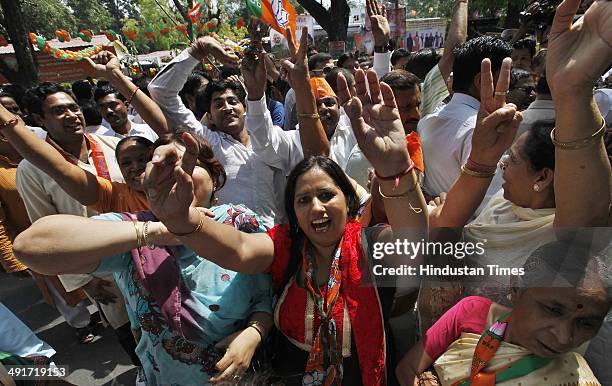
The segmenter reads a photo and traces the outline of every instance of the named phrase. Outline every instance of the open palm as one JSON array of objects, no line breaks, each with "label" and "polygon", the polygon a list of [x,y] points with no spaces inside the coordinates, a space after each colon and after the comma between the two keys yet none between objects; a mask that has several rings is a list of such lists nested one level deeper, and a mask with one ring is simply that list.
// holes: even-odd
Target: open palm
[{"label": "open palm", "polygon": [[[366,157],[371,163],[379,175],[386,176],[396,175],[406,169],[410,162],[410,158],[406,147],[405,134],[392,90],[386,83],[379,83],[376,73],[372,70],[368,70],[367,75],[360,69],[355,73],[356,89],[356,95],[350,95],[346,80],[341,74],[338,78],[338,86],[339,98],[349,118],[359,146]],[[366,86],[366,77],[369,88],[369,92]]]},{"label": "open palm", "polygon": [[578,89],[591,90],[593,84],[599,78],[612,62],[612,1],[595,1],[580,20],[573,24],[573,19],[580,4],[580,0],[564,0],[558,7],[550,34],[547,58],[547,78],[552,91],[557,93],[568,92]]}]

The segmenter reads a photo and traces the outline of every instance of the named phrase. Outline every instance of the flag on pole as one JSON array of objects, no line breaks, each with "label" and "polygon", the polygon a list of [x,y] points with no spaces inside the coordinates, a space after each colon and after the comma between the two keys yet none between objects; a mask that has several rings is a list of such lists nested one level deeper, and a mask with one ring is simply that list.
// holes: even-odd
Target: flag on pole
[{"label": "flag on pole", "polygon": [[202,14],[202,4],[198,3],[189,11],[188,15],[190,20],[191,20],[191,24],[196,24],[197,21],[201,18]]},{"label": "flag on pole", "polygon": [[296,23],[296,16],[295,11],[289,0],[246,0],[247,7],[252,14],[263,22],[285,36],[285,30],[288,26],[290,28],[295,35]]}]

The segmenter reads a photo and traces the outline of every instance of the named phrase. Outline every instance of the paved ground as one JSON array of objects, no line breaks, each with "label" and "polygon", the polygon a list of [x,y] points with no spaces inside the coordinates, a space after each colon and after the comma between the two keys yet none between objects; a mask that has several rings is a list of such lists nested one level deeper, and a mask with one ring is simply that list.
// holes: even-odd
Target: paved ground
[{"label": "paved ground", "polygon": [[[57,352],[54,358],[56,365],[69,365],[69,375],[66,380],[76,385],[133,385],[136,376],[136,372],[129,359],[117,341],[112,329],[100,326],[100,337],[90,344],[78,344],[72,328],[68,326],[58,312],[43,301],[41,295],[32,279],[17,278],[0,272],[0,301],[10,309],[42,339],[52,346]],[[89,308],[92,313],[97,309],[92,304]]]}]

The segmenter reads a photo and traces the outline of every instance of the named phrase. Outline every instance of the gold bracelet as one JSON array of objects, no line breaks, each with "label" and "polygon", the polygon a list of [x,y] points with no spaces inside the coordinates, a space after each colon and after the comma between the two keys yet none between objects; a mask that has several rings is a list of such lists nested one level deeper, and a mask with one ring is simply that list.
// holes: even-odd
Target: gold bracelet
[{"label": "gold bracelet", "polygon": [[151,223],[151,221],[147,221],[144,223],[143,230],[143,244],[149,248],[155,248],[155,244],[154,246],[153,243],[150,242],[149,237],[150,235],[148,230],[149,226]]},{"label": "gold bracelet", "polygon": [[202,228],[204,224],[204,218],[207,216],[204,216],[200,210],[196,209],[199,215],[199,222],[195,228],[195,229],[189,232],[185,233],[175,233],[168,229],[168,231],[172,234],[176,236],[182,237],[191,235],[199,232]]},{"label": "gold bracelet", "polygon": [[568,142],[560,142],[555,139],[555,128],[552,129],[550,133],[550,137],[555,147],[565,150],[577,150],[586,147],[591,144],[596,142],[603,137],[606,127],[604,120],[600,129],[588,137]]},{"label": "gold bracelet", "polygon": [[321,116],[317,113],[298,113],[298,118],[304,118],[315,119],[319,119],[320,117]]},{"label": "gold bracelet", "polygon": [[461,169],[462,173],[478,178],[491,178],[495,175],[495,171],[491,172],[481,172],[475,171],[471,169],[465,164],[461,166]]},{"label": "gold bracelet", "polygon": [[[388,196],[382,193],[381,187],[379,183],[378,189],[380,196],[385,199],[401,199],[409,197],[409,193],[413,192],[416,188],[416,184],[413,188],[400,195],[394,196]],[[419,214],[423,212],[423,208],[417,208],[413,207],[411,203],[409,201],[409,206],[412,211],[417,214]]]},{"label": "gold bracelet", "polygon": [[140,222],[136,219],[132,219],[132,220],[136,234],[137,242],[137,244],[139,248],[144,246],[145,245],[144,240],[143,233],[143,226],[141,222]]}]

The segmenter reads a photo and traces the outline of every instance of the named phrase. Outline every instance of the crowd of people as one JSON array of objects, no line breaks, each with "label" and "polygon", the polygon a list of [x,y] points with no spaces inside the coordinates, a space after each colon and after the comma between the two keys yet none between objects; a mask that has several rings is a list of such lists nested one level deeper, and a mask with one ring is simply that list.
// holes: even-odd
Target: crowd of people
[{"label": "crowd of people", "polygon": [[[287,29],[290,58],[280,61],[264,51],[260,26],[250,28],[251,44],[240,57],[211,37],[200,37],[150,80],[127,78],[114,54],[104,51],[85,61],[90,78],[72,83],[71,90],[47,81],[27,90],[5,84],[0,94],[0,259],[7,274],[34,278],[46,301],[58,310],[83,345],[95,339],[95,320],[86,307],[92,301],[139,372],[136,384],[339,385],[612,385],[609,361],[612,344],[612,247],[609,233],[612,180],[612,89],[612,1],[594,0],[580,19],[575,19],[580,0],[563,0],[538,41],[517,34],[508,41],[488,35],[467,39],[468,0],[455,0],[442,55],[430,48],[415,52],[389,49],[390,31],[385,9],[374,0],[366,0],[376,47],[369,68],[348,52],[335,61],[328,54],[312,52],[305,29],[298,43]],[[52,363],[55,352],[0,303],[0,383],[11,384],[3,365]],[[385,258],[376,257],[379,245],[482,245],[482,253],[459,257],[443,253],[384,248]],[[221,68],[213,74],[201,71],[202,61],[213,58]],[[475,281],[458,273],[487,268]],[[423,267],[445,268],[445,274],[424,275]]]}]

